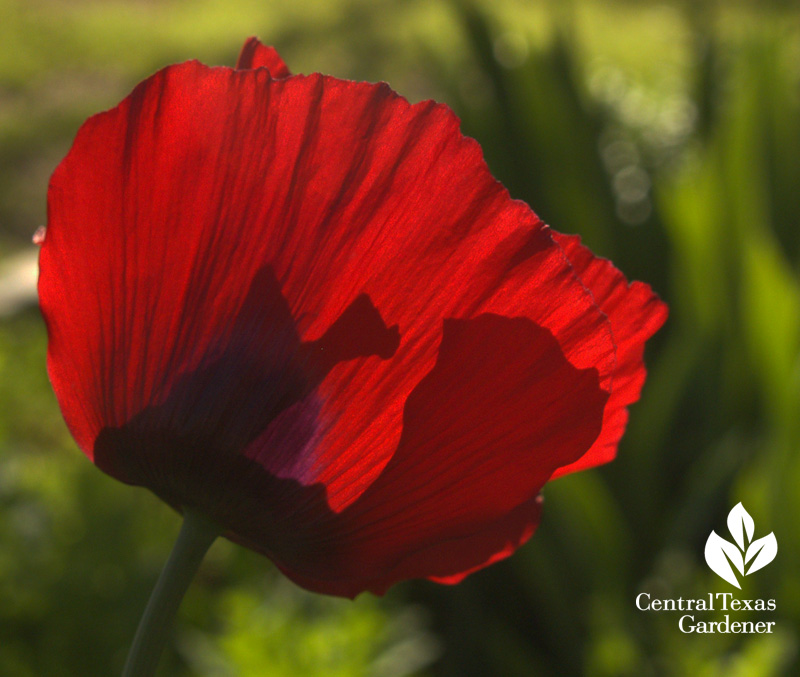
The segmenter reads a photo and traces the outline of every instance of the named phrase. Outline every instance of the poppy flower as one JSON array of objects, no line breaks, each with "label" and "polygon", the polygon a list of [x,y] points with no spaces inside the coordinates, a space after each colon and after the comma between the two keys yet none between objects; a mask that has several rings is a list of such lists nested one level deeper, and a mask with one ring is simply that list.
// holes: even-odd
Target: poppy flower
[{"label": "poppy flower", "polygon": [[397,581],[423,577],[449,584],[512,553],[531,536],[540,521],[540,490],[549,479],[611,460],[644,380],[643,347],[666,318],[666,309],[645,283],[628,284],[619,271],[581,245],[578,238],[557,234],[491,177],[477,142],[462,135],[454,112],[430,100],[412,105],[385,85],[347,81],[324,75],[292,75],[274,50],[248,39],[235,70],[189,62],[165,68],[138,85],[117,107],[88,119],[52,178],[48,196],[48,225],[40,256],[40,302],[49,333],[48,370],[67,425],[82,450],[100,469],[125,483],[147,487],[178,511],[194,510],[223,527],[225,537],[266,555],[290,578],[310,590],[351,597],[367,589],[380,594]]}]

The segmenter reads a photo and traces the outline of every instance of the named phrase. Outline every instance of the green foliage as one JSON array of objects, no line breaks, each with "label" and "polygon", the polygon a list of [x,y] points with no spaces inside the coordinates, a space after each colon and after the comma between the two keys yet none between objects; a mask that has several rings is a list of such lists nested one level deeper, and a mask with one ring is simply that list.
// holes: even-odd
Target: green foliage
[{"label": "green foliage", "polygon": [[[594,675],[792,675],[799,668],[800,584],[794,564],[800,560],[800,415],[800,162],[800,16],[793,6],[732,5],[575,2],[557,14],[544,4],[523,2],[321,2],[269,4],[254,2],[0,2],[0,167],[0,246],[18,249],[42,221],[46,179],[84,115],[114,104],[136,81],[166,62],[195,56],[214,63],[233,62],[240,39],[254,32],[279,46],[297,71],[320,69],[351,77],[384,78],[414,98],[435,96],[456,107],[466,132],[480,140],[493,173],[560,231],[579,232],[596,251],[612,258],[629,277],[647,280],[671,304],[671,320],[648,352],[649,380],[614,464],[559,480],[546,488],[543,524],[531,542],[512,558],[453,588],[412,582],[379,601],[364,595],[354,603],[309,595],[282,579],[264,559],[222,542],[214,546],[184,606],[174,648],[165,658],[164,675]],[[44,372],[46,336],[34,310],[0,321],[0,675],[97,675],[118,673],[142,607],[178,527],[178,518],[146,492],[113,483],[82,458],[64,427]],[[760,529],[774,530],[780,546],[776,562],[745,581],[744,597],[776,599],[778,632],[771,635],[682,635],[673,616],[641,612],[633,604],[639,591],[684,599],[727,590],[702,561],[705,538],[741,499]]]}]

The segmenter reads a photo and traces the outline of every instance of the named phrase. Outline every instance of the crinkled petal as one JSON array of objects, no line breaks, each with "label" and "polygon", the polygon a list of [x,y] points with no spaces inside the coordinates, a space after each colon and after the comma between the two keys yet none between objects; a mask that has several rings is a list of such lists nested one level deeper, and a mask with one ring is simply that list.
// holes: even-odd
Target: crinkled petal
[{"label": "crinkled petal", "polygon": [[267,68],[273,78],[283,78],[287,77],[291,74],[287,66],[274,47],[263,45],[256,37],[251,37],[246,40],[243,46],[236,64],[236,69],[244,69]]},{"label": "crinkled petal", "polygon": [[351,596],[365,589],[380,593],[399,580],[427,576],[450,583],[509,554],[533,533],[539,517],[538,492],[556,468],[582,455],[600,431],[607,394],[601,389],[596,369],[577,369],[567,361],[555,337],[529,320],[485,314],[471,320],[447,320],[436,364],[409,396],[405,406],[403,433],[397,450],[374,484],[341,513],[317,514],[314,520],[293,525],[299,531],[305,530],[310,549],[276,557],[281,568],[316,590]]},{"label": "crinkled petal", "polygon": [[[440,368],[443,322],[476,322],[485,315],[525,323],[548,348],[567,372],[593,376],[591,388],[582,375],[564,397],[589,412],[612,391],[615,357],[610,323],[554,236],[525,204],[513,201],[488,172],[477,143],[461,135],[456,117],[444,106],[428,102],[412,105],[385,86],[351,82],[319,75],[278,78],[257,43],[239,64],[268,68],[208,68],[195,61],[167,68],[145,81],[117,108],[89,119],[51,180],[47,237],[41,251],[40,300],[49,331],[48,369],[67,423],[82,449],[104,470],[126,482],[147,486],[176,507],[195,506],[224,523],[231,537],[267,553],[285,567],[300,566],[321,526],[334,521],[364,535],[369,513],[379,529],[415,504],[403,491],[388,491],[403,458],[419,458],[419,439],[404,427],[404,415]],[[452,578],[503,555],[529,535],[538,513],[531,502],[552,471],[575,462],[592,444],[601,427],[576,423],[576,437],[562,437],[543,462],[518,439],[508,451],[491,434],[505,431],[506,421],[476,429],[460,409],[464,397],[456,384],[435,391],[442,418],[455,432],[461,422],[475,439],[468,445],[425,446],[431,462],[447,467],[455,484],[465,470],[457,461],[458,448],[477,454],[476,440],[486,432],[485,448],[500,466],[531,462],[518,486],[498,469],[498,481],[513,483],[480,502],[482,515],[449,540],[466,542],[511,511],[518,519],[470,562],[443,555],[443,570],[426,572],[407,552],[363,545],[381,575],[367,584],[379,590],[391,567],[405,575]],[[526,419],[521,431],[539,440],[550,424],[533,391],[501,416]],[[444,491],[438,508],[446,520],[462,514],[446,502],[467,499]],[[437,552],[434,535],[428,541],[406,544],[420,552]],[[482,355],[472,350],[468,359],[480,364]],[[465,375],[483,367],[463,364]],[[392,501],[378,500],[381,486]]]},{"label": "crinkled petal", "polygon": [[667,307],[656,295],[647,284],[636,281],[629,284],[622,273],[608,260],[594,256],[588,248],[580,244],[580,237],[553,233],[553,237],[562,248],[583,282],[591,292],[597,304],[609,318],[617,350],[611,396],[607,405],[601,434],[586,454],[577,461],[557,470],[553,477],[560,476],[609,462],[615,457],[618,444],[625,430],[628,418],[627,406],[638,400],[646,375],[643,359],[645,342],[665,323],[668,312]]}]

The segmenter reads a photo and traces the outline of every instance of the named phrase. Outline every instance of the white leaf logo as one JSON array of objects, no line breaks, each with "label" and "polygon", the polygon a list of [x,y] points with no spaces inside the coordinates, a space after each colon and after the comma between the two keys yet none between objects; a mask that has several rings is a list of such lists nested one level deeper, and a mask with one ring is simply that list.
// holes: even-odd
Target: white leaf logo
[{"label": "white leaf logo", "polygon": [[736,546],[722,538],[712,531],[706,543],[705,552],[705,558],[710,568],[719,576],[736,587],[742,589],[731,565],[731,561],[743,574],[743,565],[742,554]]},{"label": "white leaf logo", "polygon": [[769,535],[752,542],[748,548],[745,560],[748,561],[753,557],[755,558],[746,573],[748,575],[762,568],[771,562],[776,556],[778,547],[774,533],[770,533]]},{"label": "white leaf logo", "polygon": [[730,512],[727,519],[728,528],[736,543],[731,543],[712,531],[705,545],[705,558],[711,570],[728,582],[741,590],[741,586],[736,572],[743,576],[748,575],[764,567],[774,559],[777,553],[777,541],[773,533],[752,541],[755,528],[753,519],[740,502]]},{"label": "white leaf logo", "polygon": [[[752,518],[740,502],[731,510],[727,518],[727,524],[731,534],[738,545],[740,550],[745,551],[745,542],[751,542],[754,531],[754,522]],[[745,541],[745,532],[747,537]]]}]

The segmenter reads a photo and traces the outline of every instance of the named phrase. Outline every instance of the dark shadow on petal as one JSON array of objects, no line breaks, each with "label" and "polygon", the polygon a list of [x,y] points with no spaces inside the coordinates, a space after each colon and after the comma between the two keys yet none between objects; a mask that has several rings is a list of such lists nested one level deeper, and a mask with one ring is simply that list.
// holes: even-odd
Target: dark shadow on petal
[{"label": "dark shadow on petal", "polygon": [[[319,340],[302,343],[290,310],[272,268],[264,267],[257,273],[227,335],[220,335],[218,349],[212,349],[198,368],[182,376],[162,403],[148,407],[120,428],[103,428],[94,445],[94,461],[103,471],[127,483],[146,486],[176,508],[191,505],[219,511],[229,500],[226,493],[240,491],[233,484],[218,493],[217,488],[230,478],[241,479],[243,466],[256,466],[247,471],[248,477],[262,467],[242,457],[243,451],[283,413],[302,402],[302,425],[291,426],[291,434],[280,436],[281,444],[292,448],[275,450],[283,454],[306,449],[313,434],[314,405],[313,392],[333,367],[344,361],[373,356],[389,359],[400,344],[398,327],[387,327],[367,295],[357,297]],[[274,495],[277,479],[265,475],[263,490]]]},{"label": "dark shadow on petal", "polygon": [[369,588],[380,593],[394,581],[429,576],[444,578],[482,567],[498,556],[507,556],[531,534],[538,518],[537,494],[557,468],[578,458],[590,447],[600,432],[608,394],[600,387],[597,369],[579,369],[569,364],[553,334],[528,319],[485,314],[469,320],[445,319],[437,363],[415,388],[405,402],[402,437],[393,456],[380,475],[358,499],[328,523],[319,515],[314,547],[325,552],[325,567],[319,570],[323,585],[340,585],[341,594],[350,595],[347,580],[370,576]]},{"label": "dark shadow on petal", "polygon": [[[283,497],[294,501],[278,534],[254,506],[248,518],[240,520],[231,539],[272,557],[286,574],[303,586],[322,592],[350,596],[366,589],[382,594],[394,582],[410,578],[429,577],[452,580],[509,555],[533,533],[539,519],[538,493],[555,469],[584,453],[598,435],[608,394],[600,387],[596,369],[577,370],[566,360],[555,337],[526,318],[509,318],[486,314],[471,320],[446,320],[437,362],[405,402],[403,432],[397,450],[378,478],[357,500],[340,513],[333,513],[320,498],[320,486],[283,488]],[[276,515],[271,496],[265,502]]]},{"label": "dark shadow on petal", "polygon": [[[273,274],[262,271],[243,305],[228,350],[206,367],[184,377],[163,405],[148,408],[123,428],[103,430],[96,443],[96,462],[102,469],[127,482],[146,486],[178,510],[191,505],[225,526],[227,538],[270,557],[286,574],[305,588],[351,597],[366,589],[381,593],[396,581],[419,577],[453,578],[507,556],[530,536],[539,520],[536,496],[555,468],[580,456],[598,435],[607,394],[600,388],[596,369],[578,370],[567,361],[556,338],[528,319],[485,315],[469,320],[445,320],[437,362],[405,401],[403,433],[396,452],[376,481],[353,503],[338,514],[330,509],[323,484],[304,485],[295,477],[270,470],[270,459],[250,459],[242,453],[255,436],[274,443],[277,453],[309,454],[315,441],[320,403],[315,389],[331,368],[341,361],[369,355],[391,356],[400,339],[396,328],[387,328],[367,296],[358,297],[319,340],[302,344]],[[186,410],[199,400],[216,399],[220,408],[193,419]]]}]

